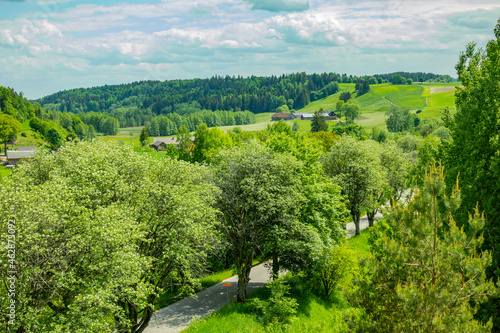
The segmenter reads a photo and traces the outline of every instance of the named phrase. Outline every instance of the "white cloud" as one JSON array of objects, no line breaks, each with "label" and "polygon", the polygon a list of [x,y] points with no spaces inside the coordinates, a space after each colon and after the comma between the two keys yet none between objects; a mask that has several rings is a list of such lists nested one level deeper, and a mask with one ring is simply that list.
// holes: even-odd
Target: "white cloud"
[{"label": "white cloud", "polygon": [[[0,43],[11,46],[0,57],[0,65],[14,53],[16,62],[10,62],[17,73],[39,73],[42,78],[44,71],[61,71],[66,73],[66,82],[71,82],[71,75],[79,76],[83,82],[106,83],[145,76],[168,78],[200,76],[208,77],[214,74],[250,74],[283,73],[295,71],[344,71],[381,72],[391,68],[386,64],[391,58],[391,66],[400,65],[409,59],[422,64],[420,70],[431,71],[435,62],[423,63],[440,51],[446,65],[446,73],[451,74],[458,53],[469,40],[484,41],[492,37],[492,31],[484,32],[490,18],[485,18],[479,13],[469,19],[469,14],[481,8],[491,13],[500,11],[500,3],[486,0],[437,0],[432,2],[425,0],[361,0],[353,1],[309,0],[310,10],[279,15],[265,10],[250,11],[248,3],[242,0],[208,0],[204,1],[166,0],[155,3],[99,5],[67,0],[35,0],[41,7],[39,13],[27,13],[19,18],[0,21]],[[367,60],[366,67],[355,67],[357,59]],[[449,16],[457,14],[456,18],[450,23]],[[336,69],[330,64],[342,64]]]}]

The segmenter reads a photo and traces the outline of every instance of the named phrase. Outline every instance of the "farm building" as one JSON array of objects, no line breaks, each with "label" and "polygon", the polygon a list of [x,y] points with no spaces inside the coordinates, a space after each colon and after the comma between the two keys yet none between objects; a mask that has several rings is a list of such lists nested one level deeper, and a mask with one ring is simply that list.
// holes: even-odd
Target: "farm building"
[{"label": "farm building", "polygon": [[151,148],[153,148],[157,151],[165,151],[166,149],[166,143],[162,141],[156,141],[148,146]]},{"label": "farm building", "polygon": [[[162,137],[158,138],[153,138],[153,143],[149,145],[150,148],[154,148],[157,151],[162,151],[166,150],[166,146],[171,144],[175,146],[176,146],[180,145],[176,137]],[[190,137],[190,139],[193,143],[196,137]]]},{"label": "farm building", "polygon": [[[312,113],[294,113],[295,119],[307,120],[311,120],[314,118],[314,114]],[[336,113],[332,111],[330,111],[320,114],[328,120],[333,120],[337,119],[337,117]]]},{"label": "farm building", "polygon": [[11,165],[12,166],[17,165],[18,162],[23,159],[29,159],[33,158],[36,147],[32,150],[24,150],[14,151],[8,150],[6,154],[7,158],[7,165]]},{"label": "farm building", "polygon": [[294,119],[292,113],[276,113],[272,115],[272,121],[277,121],[282,120],[287,121],[285,120],[290,120]]},{"label": "farm building", "polygon": [[302,119],[302,116],[308,116],[311,114],[307,113],[293,113],[294,119]]}]

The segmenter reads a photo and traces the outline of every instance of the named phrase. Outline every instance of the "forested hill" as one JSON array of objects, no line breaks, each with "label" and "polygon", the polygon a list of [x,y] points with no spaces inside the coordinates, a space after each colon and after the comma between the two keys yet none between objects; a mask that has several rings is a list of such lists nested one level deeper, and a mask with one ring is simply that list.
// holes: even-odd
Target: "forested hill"
[{"label": "forested hill", "polygon": [[[219,110],[247,110],[254,113],[275,112],[276,108],[286,104],[291,109],[300,109],[310,102],[327,96],[336,93],[339,89],[338,83],[355,83],[358,77],[344,74],[330,73],[314,74],[296,73],[288,75],[263,77],[252,76],[245,78],[241,77],[217,76],[207,79],[202,79],[159,81],[144,81],[118,85],[107,85],[99,87],[74,89],[60,92],[47,96],[39,100],[40,104],[50,109],[66,112],[98,112],[113,113],[116,117],[124,109],[137,108],[150,116],[173,113],[177,113],[188,104],[197,108],[214,111]],[[427,80],[437,80],[443,76],[426,73],[414,73],[398,72],[405,78],[421,77]],[[382,74],[376,77],[365,76],[360,78],[382,81],[390,79],[391,74]]]},{"label": "forested hill", "polygon": [[254,113],[271,112],[275,111],[277,107],[287,104],[290,109],[300,109],[311,101],[338,92],[338,75],[333,73],[313,74],[298,73],[289,75],[264,77],[253,76],[248,78],[215,76],[209,79],[175,80],[161,82],[157,81],[145,81],[119,85],[95,87],[86,89],[76,89],[59,92],[43,98],[38,102],[44,106],[74,113],[95,111],[100,112],[108,112],[121,107],[137,107],[151,110],[153,115],[168,114],[176,111],[176,105],[195,102],[199,108],[212,111],[219,110],[248,110]]}]

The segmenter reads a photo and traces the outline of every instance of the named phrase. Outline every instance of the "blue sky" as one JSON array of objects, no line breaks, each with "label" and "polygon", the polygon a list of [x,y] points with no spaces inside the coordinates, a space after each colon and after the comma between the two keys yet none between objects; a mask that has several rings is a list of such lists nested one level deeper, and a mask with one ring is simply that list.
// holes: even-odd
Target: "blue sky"
[{"label": "blue sky", "polygon": [[27,98],[34,99],[65,89],[148,80],[206,78],[215,75],[272,75],[304,71],[308,73],[334,72],[359,75],[403,71],[424,71],[456,76],[454,67],[467,42],[474,41],[482,46],[493,37],[493,29],[500,15],[500,0],[455,0],[451,1],[405,0],[221,0],[189,1],[185,0],[141,1],[20,0],[0,0],[0,84],[23,92]]}]

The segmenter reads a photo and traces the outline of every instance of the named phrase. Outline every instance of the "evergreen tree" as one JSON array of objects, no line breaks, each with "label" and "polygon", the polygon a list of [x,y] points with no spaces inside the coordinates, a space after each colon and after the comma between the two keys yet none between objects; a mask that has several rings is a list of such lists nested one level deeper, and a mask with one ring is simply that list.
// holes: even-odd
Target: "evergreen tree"
[{"label": "evergreen tree", "polygon": [[145,128],[146,127],[143,127],[140,134],[140,138],[141,146],[143,146],[143,147],[147,145],[149,138],[149,136]]},{"label": "evergreen tree", "polygon": [[321,109],[315,112],[313,118],[311,122],[311,132],[317,132],[324,131],[324,132],[328,131],[328,125],[325,118],[323,114],[323,110],[321,107]]},{"label": "evergreen tree", "polygon": [[484,303],[488,295],[496,295],[497,291],[492,281],[486,278],[486,269],[491,263],[491,253],[480,250],[483,240],[481,230],[484,225],[484,217],[476,208],[467,223],[469,234],[455,224],[452,214],[460,205],[461,198],[457,180],[448,197],[445,193],[444,167],[434,163],[427,168],[423,188],[416,191],[407,204],[398,205],[394,200],[393,207],[387,216],[387,230],[381,230],[371,247],[375,255],[366,264],[373,273],[362,282],[358,297],[369,317],[364,331],[389,332],[490,332],[492,325],[491,321],[485,324],[473,319],[479,304]]}]

